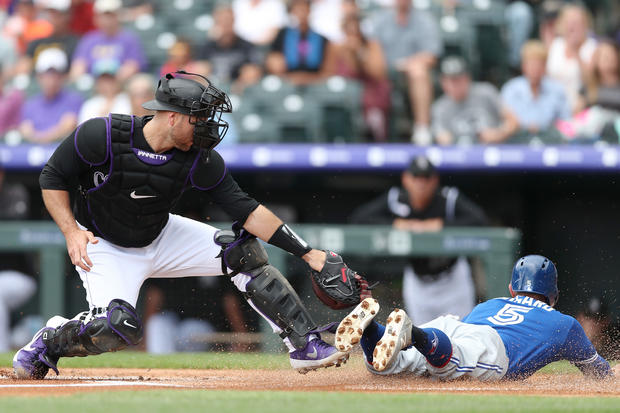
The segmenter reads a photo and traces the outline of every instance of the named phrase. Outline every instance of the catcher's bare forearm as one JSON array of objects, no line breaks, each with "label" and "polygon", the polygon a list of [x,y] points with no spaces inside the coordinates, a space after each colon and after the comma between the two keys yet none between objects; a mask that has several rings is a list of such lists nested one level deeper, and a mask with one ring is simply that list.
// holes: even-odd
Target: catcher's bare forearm
[{"label": "catcher's bare forearm", "polygon": [[248,217],[243,226],[243,228],[263,241],[268,242],[269,240],[275,232],[283,223],[276,215],[263,205],[259,205]]},{"label": "catcher's bare forearm", "polygon": [[54,190],[42,189],[42,197],[45,205],[49,213],[65,236],[70,232],[78,229],[71,207],[70,202],[69,192],[64,190]]}]

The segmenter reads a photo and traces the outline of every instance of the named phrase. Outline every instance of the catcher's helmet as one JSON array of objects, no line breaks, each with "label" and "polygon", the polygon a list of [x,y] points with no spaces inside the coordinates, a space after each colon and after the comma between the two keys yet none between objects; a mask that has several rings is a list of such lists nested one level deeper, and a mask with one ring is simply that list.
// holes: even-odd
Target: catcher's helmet
[{"label": "catcher's helmet", "polygon": [[554,306],[557,302],[559,293],[557,286],[557,271],[555,266],[552,261],[543,256],[537,255],[529,255],[521,258],[517,261],[513,269],[511,283],[512,292],[530,292],[542,295],[546,297],[549,305]]},{"label": "catcher's helmet", "polygon": [[[228,113],[232,111],[232,106],[226,93],[213,86],[207,78],[201,75],[182,71],[178,71],[173,73],[169,73],[160,79],[155,95],[155,99],[147,102],[142,105],[147,110],[171,111],[185,114],[190,116],[190,123],[195,125],[193,137],[194,146],[200,150],[204,150],[206,155],[222,140],[228,129],[228,123],[221,119],[222,113]],[[204,80],[205,84],[183,77],[175,77],[176,74],[187,76],[198,76]]]}]

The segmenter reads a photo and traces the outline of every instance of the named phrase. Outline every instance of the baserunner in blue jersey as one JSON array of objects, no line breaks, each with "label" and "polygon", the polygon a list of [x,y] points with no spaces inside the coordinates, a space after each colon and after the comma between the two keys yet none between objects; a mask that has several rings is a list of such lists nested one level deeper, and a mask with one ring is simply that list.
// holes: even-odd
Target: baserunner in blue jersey
[{"label": "baserunner in blue jersey", "polygon": [[447,381],[466,375],[482,380],[518,379],[527,377],[549,363],[560,360],[569,360],[586,375],[596,378],[614,377],[609,363],[599,355],[579,323],[572,317],[553,309],[558,299],[557,270],[552,261],[540,255],[529,255],[519,259],[514,266],[509,287],[511,297],[495,298],[479,304],[461,322],[451,316],[441,316],[419,327],[413,326],[404,310],[395,309],[389,316],[385,327],[373,320],[379,309],[377,300],[370,298],[363,301],[340,323],[335,339],[336,347],[341,351],[350,351],[354,344],[361,343],[368,370],[373,373],[385,375],[403,372],[435,376]]}]

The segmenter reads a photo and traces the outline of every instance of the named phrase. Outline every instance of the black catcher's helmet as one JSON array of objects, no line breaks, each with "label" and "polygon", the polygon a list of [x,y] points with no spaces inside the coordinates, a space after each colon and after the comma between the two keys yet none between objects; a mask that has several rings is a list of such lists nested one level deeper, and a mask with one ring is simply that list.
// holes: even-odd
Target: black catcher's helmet
[{"label": "black catcher's helmet", "polygon": [[[147,102],[142,105],[145,109],[151,110],[172,111],[189,115],[191,124],[195,125],[193,137],[194,147],[203,151],[207,159],[211,150],[220,143],[228,129],[228,123],[221,119],[222,113],[230,113],[233,109],[227,94],[213,86],[207,78],[198,74],[178,71],[173,73],[169,73],[160,79],[155,95],[155,99]],[[204,80],[205,84],[196,81],[182,76],[196,76]],[[181,76],[175,78],[177,74]]]}]

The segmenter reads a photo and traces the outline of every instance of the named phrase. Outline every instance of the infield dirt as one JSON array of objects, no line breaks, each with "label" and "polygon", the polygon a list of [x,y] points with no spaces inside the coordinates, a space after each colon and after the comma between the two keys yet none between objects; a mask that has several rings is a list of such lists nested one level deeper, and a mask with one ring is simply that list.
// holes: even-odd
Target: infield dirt
[{"label": "infield dirt", "polygon": [[303,375],[291,370],[209,370],[167,369],[114,369],[104,368],[82,369],[70,368],[62,369],[60,377],[52,373],[44,381],[27,381],[15,379],[10,369],[0,369],[0,396],[17,395],[48,396],[81,392],[93,392],[113,389],[118,390],[124,389],[134,391],[154,388],[250,390],[374,392],[441,393],[495,394],[557,396],[620,397],[620,378],[615,378],[601,382],[585,378],[579,372],[562,374],[538,373],[523,381],[508,381],[485,383],[466,379],[449,382],[439,382],[431,379],[405,375],[385,377],[370,374],[361,363],[355,361],[339,368],[324,369]]}]

